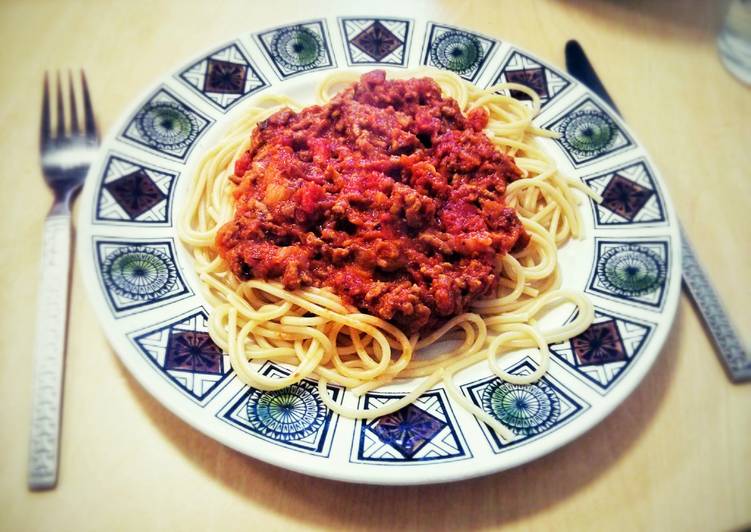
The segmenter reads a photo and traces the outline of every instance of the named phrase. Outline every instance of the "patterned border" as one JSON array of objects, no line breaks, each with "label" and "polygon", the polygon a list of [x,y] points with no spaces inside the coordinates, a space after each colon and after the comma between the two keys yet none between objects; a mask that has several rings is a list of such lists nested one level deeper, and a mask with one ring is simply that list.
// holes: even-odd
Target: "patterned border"
[{"label": "patterned border", "polygon": [[[486,85],[486,88],[500,83],[510,82],[519,83],[533,89],[540,95],[541,105],[541,110],[554,100],[566,94],[573,86],[568,77],[547,64],[543,63],[516,49],[512,48],[503,59],[502,63],[492,81]],[[510,95],[515,98],[525,100],[530,99],[527,95],[520,91],[509,90]],[[520,68],[508,68],[516,57],[519,57]],[[509,73],[515,74],[509,79]]]},{"label": "patterned border", "polygon": [[[426,392],[413,403],[391,414],[370,420],[360,420],[355,423],[355,430],[350,451],[350,463],[377,463],[383,465],[410,465],[438,461],[445,462],[469,459],[473,456],[464,436],[459,427],[447,396],[442,389],[434,389]],[[360,399],[358,407],[368,410],[371,406],[378,407],[404,397],[404,393],[369,393]]]},{"label": "patterned border", "polygon": [[[214,107],[225,113],[233,107],[250,96],[271,86],[259,69],[249,58],[249,54],[240,41],[232,41],[210,52],[206,56],[195,62],[175,75],[176,78]],[[219,90],[212,91],[205,88],[206,83],[204,79],[204,90],[199,89],[186,75],[197,68],[202,63],[212,60],[216,61],[215,56],[233,47],[236,49],[245,64],[235,63],[230,63],[245,68],[239,73],[244,77],[239,81],[243,87],[234,87],[229,91],[236,96],[225,99],[232,100],[223,105],[216,99],[221,95]],[[246,87],[250,76],[258,81],[254,87]],[[229,92],[225,89],[220,92]],[[213,98],[210,94],[214,94]]]},{"label": "patterned border", "polygon": [[[344,45],[347,63],[351,66],[370,65],[380,65],[392,67],[406,67],[410,51],[414,22],[410,19],[379,17],[338,17],[338,22],[341,38]],[[359,43],[354,42],[360,35],[371,30],[375,24],[380,24],[391,36],[399,40],[400,44],[395,46],[384,55],[386,51],[374,54],[361,48]],[[368,24],[362,27],[358,35],[348,38],[347,33],[347,23],[355,24],[359,22],[367,22]],[[405,35],[403,40],[383,23],[391,23],[387,25],[405,24],[404,31]],[[390,56],[395,56],[393,61],[386,61]],[[364,59],[357,60],[360,55]],[[401,54],[398,53],[401,48]]]},{"label": "patterned border", "polygon": [[[228,359],[210,339],[207,332],[208,311],[202,306],[152,327],[129,333],[128,338],[145,360],[168,382],[183,395],[199,406],[204,407],[235,377]],[[167,367],[175,362],[168,361],[171,345],[177,335],[187,334],[199,334],[205,347],[191,346],[198,352],[191,353],[194,357],[210,348],[209,354],[215,358],[214,362],[219,364],[219,371],[214,370],[205,372],[177,370]],[[216,354],[221,354],[220,358],[216,359]],[[200,388],[198,392],[195,391],[196,387]]]},{"label": "patterned border", "polygon": [[[479,425],[486,440],[495,454],[502,453],[523,443],[536,440],[558,430],[576,419],[584,412],[590,408],[589,403],[569,389],[564,387],[560,382],[548,373],[536,383],[529,386],[530,390],[543,387],[545,392],[536,392],[554,399],[550,394],[554,394],[555,402],[551,407],[550,417],[540,426],[514,430],[516,437],[512,442],[504,443],[496,432],[483,422],[475,418],[475,422]],[[504,383],[497,377],[491,376],[468,383],[460,386],[463,393],[478,407],[488,411],[484,404],[484,392],[489,386]],[[513,374],[522,375],[532,373],[537,366],[531,358],[526,357],[521,361],[506,370]],[[528,386],[517,386],[521,390],[525,390]],[[497,417],[496,413],[489,411],[492,416]]]},{"label": "patterned border", "polygon": [[604,198],[600,205],[590,199],[596,227],[610,227],[629,224],[637,224],[645,226],[664,226],[668,221],[660,189],[654,177],[654,173],[645,159],[638,159],[609,170],[581,179]]},{"label": "patterned border", "polygon": [[92,241],[100,284],[107,297],[110,308],[115,317],[136,314],[190,297],[194,294],[180,273],[181,269],[177,260],[173,240],[137,239],[107,239],[94,237]]},{"label": "patterned border", "polygon": [[669,237],[662,237],[650,240],[623,238],[617,240],[595,237],[595,258],[585,292],[621,303],[626,302],[649,309],[661,311],[664,305],[666,288],[670,285],[671,267],[671,245]]},{"label": "patterned border", "polygon": [[[344,468],[342,472],[334,471],[327,471],[330,461],[326,460],[311,460],[302,455],[297,455],[301,460],[295,461],[294,456],[289,453],[288,449],[284,448],[273,449],[271,446],[265,446],[257,445],[261,449],[257,452],[253,450],[253,445],[259,443],[252,438],[248,438],[238,432],[232,436],[229,430],[221,423],[216,422],[208,424],[204,424],[202,428],[210,434],[215,435],[221,432],[225,436],[230,435],[231,444],[243,451],[258,457],[265,458],[273,455],[274,453],[282,459],[282,463],[293,469],[304,471],[308,473],[317,474],[339,478],[345,478],[351,480],[369,480],[386,483],[393,482],[411,482],[464,477],[471,475],[479,474],[483,471],[494,470],[525,461],[526,449],[519,449],[520,453],[515,453],[503,460],[488,460],[487,463],[478,463],[478,460],[470,460],[445,469],[438,467],[444,462],[419,462],[425,465],[433,463],[436,467],[426,467],[414,472],[414,474],[406,473],[403,470],[384,473],[383,468],[372,467],[365,470],[360,464],[353,464],[350,469]],[[136,107],[134,113],[130,116],[128,121],[118,124],[120,128],[125,127],[126,129],[116,131],[116,135],[108,147],[112,148],[118,151],[123,149],[123,145],[134,146],[142,153],[147,153],[147,155],[138,156],[143,158],[147,161],[154,160],[159,164],[163,164],[169,168],[171,167],[180,168],[175,162],[182,164],[195,155],[191,150],[202,137],[213,122],[207,122],[199,132],[195,139],[188,143],[188,150],[183,154],[177,155],[166,153],[162,153],[156,150],[141,146],[138,142],[124,138],[124,134],[128,126],[132,125],[133,120],[140,109]],[[175,89],[168,92],[176,99],[184,103],[193,112],[200,113],[198,112],[212,113],[207,116],[217,115],[220,113],[211,110],[216,106],[203,104],[197,96],[190,96],[189,89],[182,87],[183,82],[175,82],[173,79],[165,82]],[[108,317],[106,312],[101,312],[101,300],[97,299],[98,307],[105,323],[109,334],[113,335],[121,343],[115,343],[120,353],[124,357],[131,355],[125,360],[134,360],[130,348],[123,348],[121,341],[121,330],[122,326],[132,322],[145,322],[158,314],[153,313],[131,320],[123,320],[119,323],[113,319],[111,315]],[[96,205],[85,205],[86,218],[80,218],[82,228],[82,232],[86,237],[82,247],[85,250],[87,245],[92,245],[93,241],[91,233],[98,231],[103,234],[113,229],[111,226],[120,223],[114,219],[109,226],[96,226],[89,223],[88,218],[92,216],[96,217]],[[331,65],[320,68],[333,68],[337,61],[336,54],[342,52],[346,56],[340,56],[338,62],[343,63],[347,57],[346,39],[342,44],[343,49],[339,51],[335,50],[339,44],[331,44],[329,37],[339,40],[328,33],[329,28],[328,24],[336,24],[341,29],[338,23],[337,24],[333,18],[329,17],[322,21],[322,30],[325,34],[326,40],[326,45],[324,48],[324,53],[328,52]],[[424,26],[426,30],[424,35],[425,39],[420,45],[419,49],[412,50],[412,56],[405,48],[405,58],[407,63],[411,62],[415,66],[423,60],[426,56],[430,35],[429,30],[431,23],[426,23],[421,20],[410,29],[410,33],[422,33],[420,28]],[[181,401],[173,401],[170,394],[169,387],[157,382],[158,385],[152,386],[157,397],[161,400],[167,399],[167,404],[171,405],[175,404],[175,410],[180,412],[189,414],[196,411],[191,404]],[[493,46],[476,71],[470,73],[474,80],[482,79],[486,79],[490,77],[491,72],[485,72],[492,66],[497,64],[501,61],[496,60],[495,55],[500,55],[498,50],[507,48],[502,48],[498,44]],[[156,329],[150,329],[150,331],[155,332],[159,330],[164,330],[169,331],[170,326],[190,318],[199,317],[204,320],[207,314],[203,309],[198,309],[197,313],[194,309],[193,314],[187,313],[180,317],[166,321]],[[557,438],[545,439],[545,444],[548,448],[558,446],[564,439],[568,440],[570,436],[577,434],[581,432],[578,428],[586,423],[577,424],[575,421],[574,425],[563,431],[561,431],[562,437]],[[256,66],[260,67],[272,86],[278,83],[277,76],[271,74],[270,69],[277,67],[272,63],[271,67],[266,65],[258,64],[263,61],[257,57],[253,51],[253,54],[245,54],[249,57],[253,57]],[[136,376],[140,379],[152,384],[160,379],[155,379],[146,366],[137,362],[133,364]],[[616,381],[610,385],[610,389],[618,388],[617,382],[621,382],[625,385],[633,385],[634,381],[633,377],[641,368],[641,363],[635,369],[630,376],[622,377],[628,369],[616,377]],[[102,187],[101,176],[99,182],[87,185],[84,201],[91,201],[92,197],[92,190],[97,193],[96,201],[101,194]],[[649,341],[657,341],[662,342],[666,320],[659,320],[662,322],[655,328],[653,336],[658,340],[650,339],[645,340],[643,344],[647,345]],[[155,229],[159,228],[160,223],[152,223],[148,226],[145,221],[140,225],[142,233],[149,234],[149,232],[155,236],[160,235],[160,231]],[[598,172],[603,168],[614,165],[605,163],[600,165],[599,162],[605,159],[604,155],[601,159],[596,159],[597,163],[590,161],[585,161],[578,165],[574,164],[576,168],[582,167],[592,164],[596,166]],[[644,353],[640,356],[647,359],[641,362],[649,363],[653,360],[654,354],[654,346],[650,344],[649,348],[641,347]],[[115,228],[114,234],[126,234],[125,231],[137,226],[140,222],[135,222],[135,226],[130,222],[124,219],[120,229]],[[337,453],[343,450],[349,440],[338,435],[339,440],[336,444],[337,459],[344,458]],[[255,50],[254,46],[258,41],[257,36],[254,41],[252,35],[242,39],[244,46],[249,46],[248,50]],[[626,240],[628,239],[619,237],[617,230],[621,228],[616,226],[611,226],[607,234],[616,234],[614,241]],[[87,283],[92,293],[101,293],[101,288],[93,285],[93,274],[90,281],[87,277]],[[677,250],[671,250],[669,246],[670,238],[656,237],[655,240],[663,239],[667,241],[668,245],[666,249],[667,256],[671,262],[674,257],[670,253]],[[669,276],[665,279],[665,287],[661,305],[664,305],[667,297],[667,287],[671,280]],[[466,434],[473,437],[471,442],[475,449],[478,451],[479,439],[475,437],[476,433],[471,429],[472,434]],[[164,85],[160,85],[145,101],[146,103],[162,90],[167,91]],[[566,98],[557,101],[557,104],[576,100],[569,91]],[[469,418],[458,412],[461,416],[463,425],[461,429],[466,430]],[[629,152],[624,148],[625,155],[621,157],[622,152],[618,151],[619,156],[617,161],[626,160],[631,152]],[[373,477],[358,477],[361,471],[373,471]],[[162,377],[171,382],[170,383],[179,388],[175,381],[162,371]],[[202,403],[194,397],[190,397],[188,393],[184,389],[180,391],[187,396],[195,403],[199,405]],[[584,385],[590,386],[589,382],[575,386],[573,389],[585,391]],[[190,303],[184,302],[177,306],[169,308],[189,308]],[[234,392],[230,393],[225,387],[225,392],[222,397],[222,402]],[[624,306],[627,305],[633,309],[635,306],[629,301],[625,301],[621,300]],[[90,255],[87,249],[85,260],[91,260],[91,256],[96,257],[96,253]],[[302,71],[286,76],[280,78],[284,80],[295,75],[302,74]],[[663,196],[665,199],[664,207],[666,212],[669,208],[669,201]],[[599,418],[599,410],[595,408],[596,412],[590,412],[595,418]],[[140,356],[146,356],[149,361],[149,355],[139,348]],[[563,107],[563,105],[554,105],[552,106],[556,111],[551,110],[550,115],[557,111],[558,107]],[[671,313],[674,299],[672,298],[675,294],[671,292],[670,305]],[[223,380],[222,388],[228,382],[232,380],[231,374],[230,378]],[[129,334],[128,338],[138,349],[138,345],[133,342],[133,335]],[[656,186],[662,186],[657,176],[655,176]],[[343,435],[349,436],[350,430],[344,432],[338,431]],[[99,161],[102,165],[101,168],[106,168],[106,161]],[[664,225],[672,230],[675,228],[670,226],[667,220]],[[574,383],[573,377],[563,381]],[[603,399],[602,404],[613,406],[604,399]],[[624,130],[616,118],[614,119],[617,125]],[[135,151],[129,148],[126,153],[135,153]],[[371,465],[381,465],[381,462],[372,462]],[[153,357],[150,361],[151,366],[155,364]],[[595,396],[594,391],[585,397]],[[671,264],[666,264],[666,269],[668,272]],[[170,187],[170,199],[174,187]],[[264,53],[263,46],[259,46],[260,51]],[[172,209],[168,201],[167,210]],[[656,316],[657,309],[653,308],[649,310],[654,311]],[[676,285],[678,279],[671,279]],[[575,415],[579,416],[581,412],[577,411]],[[586,268],[587,264],[583,264],[582,269]],[[179,72],[173,74],[173,76],[178,76]],[[581,171],[577,171],[577,175],[581,175]],[[563,364],[559,360],[555,364]],[[253,45],[247,44],[253,40]],[[167,238],[162,232],[162,238]],[[630,234],[627,230],[623,234]],[[598,297],[605,297],[598,293]],[[160,312],[160,314],[164,314],[166,310]],[[612,315],[608,309],[607,314]],[[612,152],[605,155],[611,156]],[[86,267],[91,267],[90,262]],[[568,424],[568,419],[563,425]],[[543,434],[538,436],[543,439]],[[603,396],[606,394],[600,393],[599,395]],[[491,438],[487,434],[485,438]],[[328,452],[332,452],[330,446]],[[282,26],[281,28],[290,27],[288,26]],[[449,29],[450,26],[443,26]],[[140,102],[142,106],[145,102]],[[109,296],[104,296],[105,300]],[[600,402],[595,402],[600,406]],[[490,454],[485,451],[485,455]],[[111,231],[108,236],[113,234]],[[660,305],[659,309],[664,308]],[[168,161],[163,163],[159,161]],[[124,158],[128,159],[129,155]],[[300,24],[310,23],[304,22]],[[194,106],[198,106],[197,110]],[[88,235],[85,231],[89,231]],[[658,318],[654,318],[656,322]],[[214,390],[210,393],[214,394]]]},{"label": "patterned border", "polygon": [[[421,64],[454,71],[463,78],[473,83],[477,81],[492,58],[499,45],[499,41],[490,37],[456,27],[429,22],[427,26],[421,56]],[[441,51],[446,52],[453,56],[455,54],[448,51],[448,47],[453,44],[446,41],[455,35],[457,39],[464,38],[468,41],[462,44],[469,43],[474,50],[469,50],[470,55],[469,59],[478,62],[476,66],[465,66],[458,62],[460,56],[456,55],[456,69],[441,64],[435,60]],[[442,45],[446,48],[433,49],[437,45]],[[444,32],[444,33],[436,37],[437,32]],[[470,56],[480,54],[475,58]],[[481,49],[477,50],[478,45]]]},{"label": "patterned border", "polygon": [[[309,72],[334,68],[337,66],[333,51],[330,45],[331,41],[328,31],[326,19],[315,19],[276,27],[262,32],[254,33],[254,39],[279,78],[283,80]],[[322,39],[316,44],[322,47],[313,61],[305,58],[310,63],[301,65],[295,65],[291,62],[296,58],[293,58],[285,64],[279,64],[279,58],[275,58],[271,49],[275,42],[279,45],[289,46],[289,42],[276,41],[283,34],[301,30],[305,30],[309,40]],[[301,53],[294,49],[292,53]]]},{"label": "patterned border", "polygon": [[[111,225],[147,224],[151,226],[163,226],[170,227],[172,223],[172,203],[175,189],[174,184],[181,175],[177,172],[148,164],[115,152],[108,152],[105,167],[98,177],[95,203],[92,218],[93,223]],[[112,191],[106,190],[106,185],[128,176],[138,177],[139,170],[145,172],[151,182],[148,186],[157,188],[158,192],[152,190],[151,195],[154,199],[145,204],[140,197],[143,193],[143,187],[134,179],[128,185],[132,188],[135,203],[141,202],[140,206],[128,209],[121,204],[125,197],[116,198]],[[132,173],[127,172],[118,175],[105,183],[113,168],[116,163],[133,166],[139,169]],[[155,212],[164,201],[164,212],[162,216]],[[153,203],[147,210],[143,208]],[[109,215],[102,213],[108,211]]]},{"label": "patterned border", "polygon": [[[551,353],[567,370],[600,394],[606,394],[631,368],[633,363],[649,342],[656,327],[654,323],[639,320],[595,307],[595,320],[587,330],[573,338],[550,346]],[[568,323],[574,320],[579,313],[575,311],[567,321]],[[582,356],[586,356],[589,360],[583,361]]]},{"label": "patterned border", "polygon": [[[118,135],[119,140],[160,156],[179,161],[185,162],[196,144],[215,121],[186,103],[165,86],[161,85],[156,91],[151,94],[133,115],[129,118],[125,127]],[[159,124],[160,114],[169,115],[168,120],[172,123],[168,129],[164,123]],[[172,136],[172,130],[176,125],[177,133]],[[164,142],[157,139],[161,134]],[[160,143],[165,144],[160,149]],[[185,133],[186,126],[189,131]]]},{"label": "patterned border", "polygon": [[588,94],[576,101],[551,120],[546,123],[543,127],[560,134],[554,141],[564,153],[571,164],[576,168],[587,166],[624,152],[634,147],[635,143],[626,130],[619,125],[618,119],[612,116]]},{"label": "patterned border", "polygon": [[[265,392],[245,386],[237,393],[217,412],[216,417],[222,421],[246,433],[275,444],[308,454],[325,457],[329,457],[339,416],[328,409],[320,399],[318,395],[317,383],[309,378],[298,383],[278,391]],[[288,376],[291,372],[276,364],[268,362],[260,369],[261,375],[279,378]],[[335,402],[341,402],[344,394],[341,388],[334,386],[327,386],[328,391]],[[265,418],[261,419],[257,417],[251,419],[248,410],[251,404],[255,407],[254,412],[264,412]]]}]

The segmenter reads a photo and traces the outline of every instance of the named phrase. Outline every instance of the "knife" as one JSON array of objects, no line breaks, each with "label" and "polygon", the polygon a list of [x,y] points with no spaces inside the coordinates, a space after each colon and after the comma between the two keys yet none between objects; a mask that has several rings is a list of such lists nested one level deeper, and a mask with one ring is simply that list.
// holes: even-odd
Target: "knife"
[{"label": "knife", "polygon": [[[730,379],[737,383],[751,380],[751,359],[720,300],[717,292],[709,280],[695,253],[693,248],[682,226],[680,230],[682,245],[682,257],[683,267],[682,276],[683,284],[691,298],[713,340]],[[620,112],[597,75],[580,44],[575,40],[569,40],[565,47],[566,68],[569,73],[601,98],[620,116]]]}]

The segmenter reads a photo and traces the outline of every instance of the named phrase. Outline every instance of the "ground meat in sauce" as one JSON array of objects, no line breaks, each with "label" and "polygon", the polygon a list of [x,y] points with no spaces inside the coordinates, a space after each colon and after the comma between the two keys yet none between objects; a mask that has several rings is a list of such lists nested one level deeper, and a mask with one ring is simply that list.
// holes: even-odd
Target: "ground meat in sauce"
[{"label": "ground meat in sauce", "polygon": [[491,292],[497,285],[496,256],[526,246],[528,238],[514,210],[504,204],[503,196],[507,183],[521,176],[512,159],[499,152],[482,131],[487,124],[487,112],[477,108],[464,117],[455,100],[443,97],[437,84],[429,78],[386,81],[384,71],[371,71],[324,106],[310,106],[298,113],[285,108],[257,125],[252,134],[252,147],[235,163],[236,211],[233,220],[222,227],[216,239],[220,253],[240,279],[279,279],[288,290],[311,285],[329,288],[362,311],[387,319],[408,333],[429,329],[466,310],[472,301]]}]

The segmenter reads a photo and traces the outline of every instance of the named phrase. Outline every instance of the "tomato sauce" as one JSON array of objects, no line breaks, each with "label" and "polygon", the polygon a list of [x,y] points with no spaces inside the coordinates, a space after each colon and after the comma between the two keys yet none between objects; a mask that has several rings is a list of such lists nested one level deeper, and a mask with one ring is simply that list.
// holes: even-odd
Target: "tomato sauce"
[{"label": "tomato sauce", "polygon": [[235,218],[220,229],[216,240],[219,252],[239,279],[280,280],[289,291],[306,286],[328,287],[358,309],[387,320],[409,333],[429,329],[466,310],[472,301],[490,293],[497,285],[496,262],[499,255],[525,247],[529,238],[514,210],[503,203],[507,183],[521,176],[512,159],[498,151],[483,132],[489,118],[484,110],[476,109],[464,116],[455,100],[444,97],[433,79],[386,80],[383,70],[365,73],[358,82],[340,93],[326,105],[308,107],[297,113],[285,108],[257,125],[252,134],[252,147],[235,163]]}]

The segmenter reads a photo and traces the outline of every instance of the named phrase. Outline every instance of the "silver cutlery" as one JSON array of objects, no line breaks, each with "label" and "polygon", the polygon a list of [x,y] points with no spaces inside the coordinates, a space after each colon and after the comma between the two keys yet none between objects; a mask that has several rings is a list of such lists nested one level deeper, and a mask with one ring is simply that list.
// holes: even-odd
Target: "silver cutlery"
[{"label": "silver cutlery", "polygon": [[45,73],[40,136],[41,165],[45,181],[54,193],[54,203],[44,222],[42,254],[38,292],[35,339],[33,357],[32,407],[28,475],[28,487],[33,490],[53,489],[57,482],[64,363],[68,308],[68,292],[72,235],[71,204],[82,185],[99,143],[93,111],[85,76],[81,70],[83,117],[83,129],[79,124],[73,77],[70,73],[68,77],[69,107],[70,120],[67,128],[62,84],[58,72],[56,88],[56,121],[54,133],[51,122],[49,79]]},{"label": "silver cutlery", "polygon": [[[751,359],[732,323],[716,291],[703,269],[685,232],[681,226],[682,254],[683,269],[682,274],[683,284],[693,301],[714,341],[721,359],[730,379],[735,382],[751,381]],[[621,114],[597,75],[580,44],[575,40],[569,40],[565,46],[566,67],[569,73],[595,93],[617,113]]]}]

